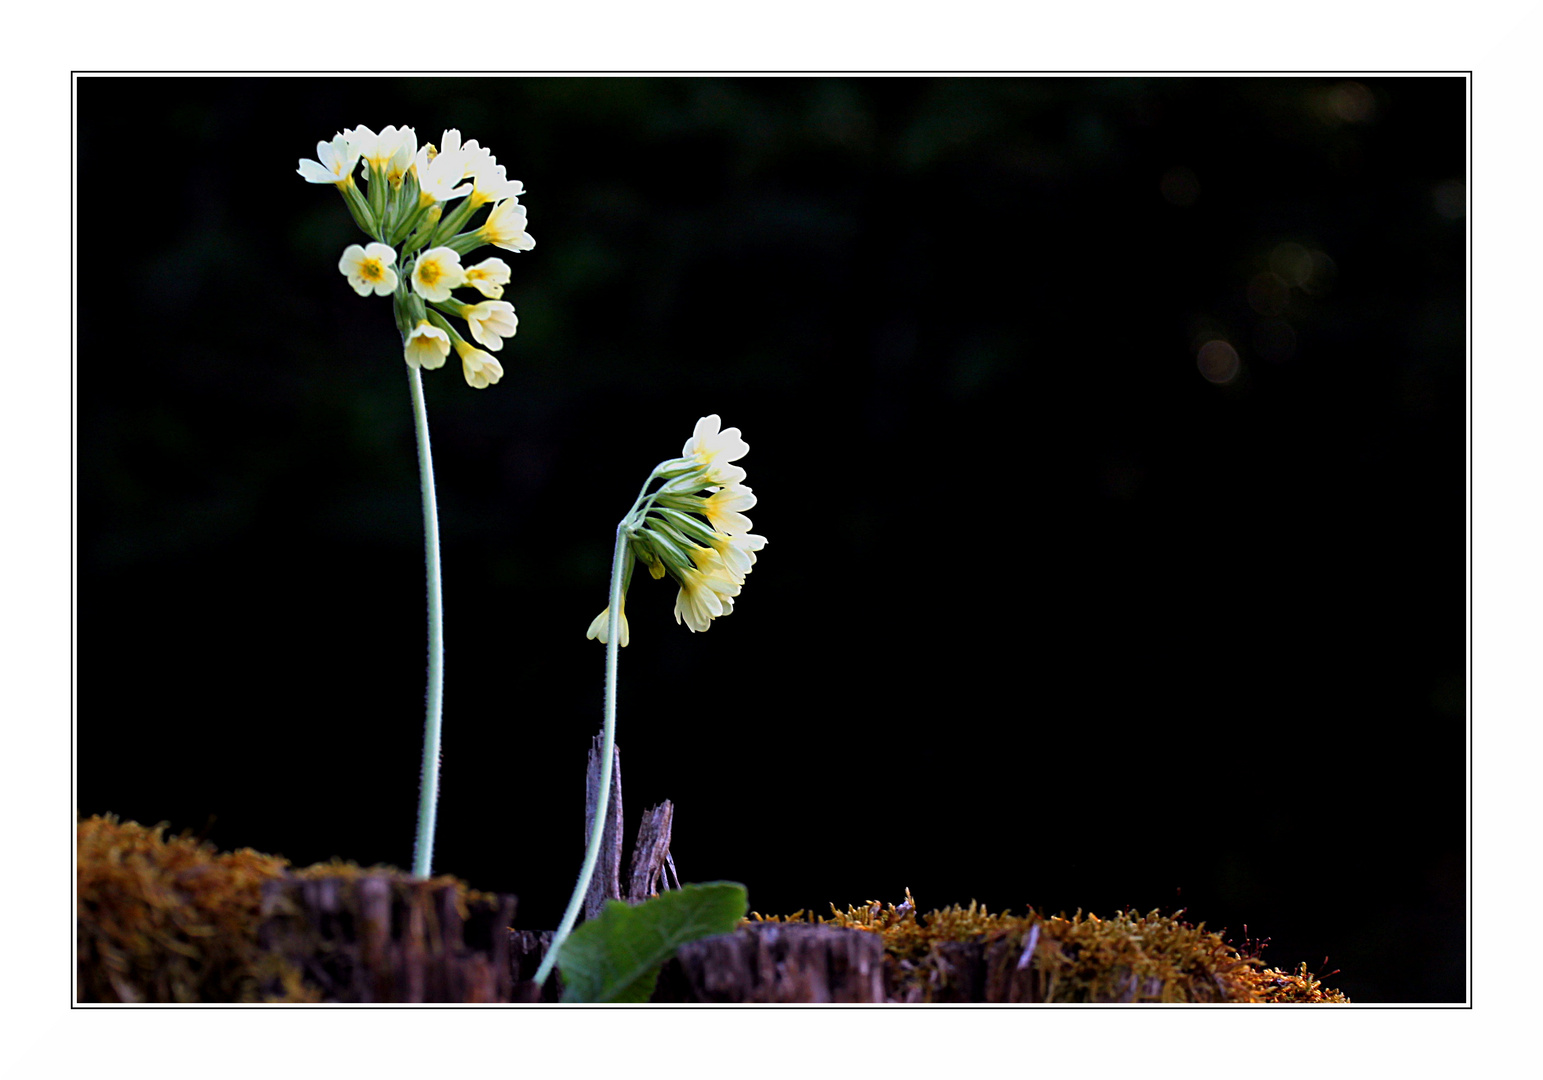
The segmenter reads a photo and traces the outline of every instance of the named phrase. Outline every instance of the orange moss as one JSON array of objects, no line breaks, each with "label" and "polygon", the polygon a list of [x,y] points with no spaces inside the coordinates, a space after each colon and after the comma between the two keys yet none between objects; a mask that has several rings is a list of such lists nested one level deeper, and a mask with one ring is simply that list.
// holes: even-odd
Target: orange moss
[{"label": "orange moss", "polygon": [[252,968],[258,957],[256,934],[263,883],[281,875],[289,863],[282,858],[245,850],[220,855],[212,844],[187,837],[164,838],[165,823],[149,828],[110,816],[95,816],[77,823],[78,999],[83,1001],[240,1002],[257,1000],[257,981]]},{"label": "orange moss", "polygon": [[[1348,1002],[1344,994],[1327,988],[1303,966],[1293,975],[1265,966],[1255,951],[1241,952],[1217,933],[1182,921],[1179,916],[1125,911],[1105,920],[1079,911],[1071,917],[993,913],[972,901],[919,916],[909,889],[901,905],[872,903],[840,911],[832,904],[830,917],[816,917],[801,910],[788,917],[751,914],[751,921],[812,922],[878,932],[884,939],[892,999],[929,1001],[947,994],[958,967],[958,944],[980,944],[983,957],[1019,956],[1033,979],[1033,999],[1051,1002],[1252,1002],[1257,1003]],[[998,982],[1014,978],[998,972]]]},{"label": "orange moss", "polygon": [[[389,866],[366,868],[337,860],[290,871],[287,859],[246,849],[220,854],[212,843],[187,836],[165,838],[166,823],[150,828],[106,814],[77,822],[77,996],[80,1001],[127,1002],[252,1002],[264,999],[259,987],[277,984],[282,991],[274,1000],[313,1001],[319,996],[292,964],[258,945],[264,883],[283,876],[356,878],[368,874],[404,875]],[[489,897],[444,874],[430,880],[429,886],[453,884],[463,919],[469,900]]]}]

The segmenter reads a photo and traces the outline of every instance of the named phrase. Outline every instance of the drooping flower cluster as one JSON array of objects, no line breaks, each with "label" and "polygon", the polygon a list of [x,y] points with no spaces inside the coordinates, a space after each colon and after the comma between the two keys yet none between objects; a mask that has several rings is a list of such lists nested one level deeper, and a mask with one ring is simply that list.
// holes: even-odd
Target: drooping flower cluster
[{"label": "drooping flower cluster", "polygon": [[[511,270],[501,258],[491,257],[464,267],[461,258],[485,244],[516,252],[531,250],[535,242],[526,231],[526,209],[519,201],[524,185],[506,177],[506,168],[474,140],[462,143],[459,130],[444,131],[439,148],[430,143],[419,147],[413,128],[388,126],[378,134],[363,126],[338,133],[330,142],[317,143],[317,160],[300,160],[298,172],[307,182],[334,184],[357,223],[374,242],[346,247],[338,266],[358,295],[391,295],[408,365],[430,369],[442,367],[452,348],[459,354],[467,384],[479,389],[500,381],[504,370],[492,354],[469,343],[444,316],[464,319],[473,341],[496,353],[516,331],[518,322],[513,305],[500,299]],[[485,299],[473,304],[456,299],[454,289],[473,289]],[[490,202],[493,206],[480,226],[467,228],[474,213]],[[363,188],[353,180],[356,165],[364,182]],[[446,213],[447,204],[457,198],[464,200]]]},{"label": "drooping flower cluster", "polygon": [[[731,463],[746,454],[749,449],[738,428],[721,429],[718,414],[700,418],[680,457],[658,465],[623,526],[633,558],[627,560],[622,588],[619,645],[626,646],[630,636],[625,611],[625,594],[635,562],[643,564],[655,580],[670,576],[679,586],[674,612],[677,623],[684,622],[692,632],[706,631],[714,618],[729,615],[766,539],[751,533],[752,523],[744,512],[756,505],[756,497],[745,481],[745,469]],[[586,637],[607,642],[609,606],[590,625]],[[648,492],[655,478],[664,481],[658,489]]]}]

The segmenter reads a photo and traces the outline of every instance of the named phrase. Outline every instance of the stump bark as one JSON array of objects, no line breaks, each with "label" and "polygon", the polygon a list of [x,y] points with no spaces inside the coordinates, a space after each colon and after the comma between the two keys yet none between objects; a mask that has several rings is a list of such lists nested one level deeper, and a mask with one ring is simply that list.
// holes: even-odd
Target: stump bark
[{"label": "stump bark", "polygon": [[510,1001],[521,1003],[558,1003],[561,995],[561,980],[555,972],[543,985],[535,984],[534,977],[550,945],[555,931],[533,931],[517,930],[510,928],[508,932],[509,950],[513,988]]},{"label": "stump bark", "polygon": [[[326,1002],[498,1002],[511,1000],[514,983],[508,927],[513,919],[517,900],[512,895],[466,895],[454,881],[416,879],[401,874],[367,873],[309,877],[286,875],[263,885],[258,943],[291,963]],[[277,978],[264,989],[276,996],[284,991]]]},{"label": "stump bark", "polygon": [[883,941],[877,933],[820,925],[762,923],[743,927],[731,934],[702,939],[681,946],[675,958],[666,964],[653,1000],[657,1002],[828,1003],[885,1002]]}]

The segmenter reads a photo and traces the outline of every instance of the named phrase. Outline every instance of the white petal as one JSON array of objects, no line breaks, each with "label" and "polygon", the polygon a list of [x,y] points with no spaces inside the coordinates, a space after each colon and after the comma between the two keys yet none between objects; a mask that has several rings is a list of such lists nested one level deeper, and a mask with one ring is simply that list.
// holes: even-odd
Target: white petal
[{"label": "white petal", "polygon": [[298,162],[299,167],[297,171],[307,182],[336,184],[340,178],[317,161],[303,159]]}]

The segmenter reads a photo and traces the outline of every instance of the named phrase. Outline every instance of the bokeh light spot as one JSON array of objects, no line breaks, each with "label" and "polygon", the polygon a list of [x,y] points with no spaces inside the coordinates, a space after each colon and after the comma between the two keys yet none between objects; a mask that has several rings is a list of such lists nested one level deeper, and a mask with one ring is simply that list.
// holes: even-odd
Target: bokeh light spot
[{"label": "bokeh light spot", "polygon": [[1325,100],[1326,109],[1334,118],[1347,123],[1367,123],[1374,119],[1377,111],[1375,97],[1367,87],[1356,81],[1347,81],[1338,84],[1328,91]]},{"label": "bokeh light spot", "polygon": [[1203,377],[1214,384],[1223,385],[1230,383],[1237,377],[1241,368],[1240,357],[1232,345],[1224,340],[1213,339],[1200,346],[1197,357],[1197,367]]}]

